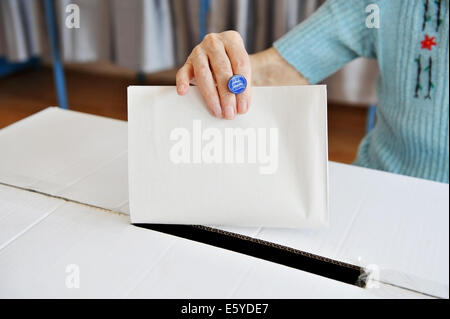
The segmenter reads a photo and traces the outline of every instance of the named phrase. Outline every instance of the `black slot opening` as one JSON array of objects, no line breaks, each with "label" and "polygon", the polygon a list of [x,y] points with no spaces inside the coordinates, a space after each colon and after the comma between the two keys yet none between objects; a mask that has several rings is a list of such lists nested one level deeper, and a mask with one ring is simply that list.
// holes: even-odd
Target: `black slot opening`
[{"label": "black slot opening", "polygon": [[361,287],[365,287],[365,278],[363,269],[357,266],[337,261],[284,246],[261,240],[246,236],[199,225],[147,224],[138,223],[133,225],[140,227],[184,238],[251,256],[280,264],[297,269],[305,271],[325,277]]}]

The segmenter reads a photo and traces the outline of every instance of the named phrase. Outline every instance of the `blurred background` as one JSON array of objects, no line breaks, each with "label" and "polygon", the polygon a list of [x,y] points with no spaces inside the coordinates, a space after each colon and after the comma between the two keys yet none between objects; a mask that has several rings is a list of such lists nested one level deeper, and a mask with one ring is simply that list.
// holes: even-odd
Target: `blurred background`
[{"label": "blurred background", "polygon": [[[182,65],[192,49],[208,33],[234,29],[242,35],[248,52],[253,53],[270,47],[274,41],[312,14],[324,1],[318,0],[73,0],[0,0],[0,129],[49,106],[58,106],[88,113],[126,120],[126,87],[133,84],[150,85],[174,85],[176,69]],[[371,129],[374,120],[375,84],[378,73],[376,62],[372,60],[357,59],[323,82],[328,85],[329,158],[335,161],[350,163],[355,159],[358,144],[367,131]]]}]

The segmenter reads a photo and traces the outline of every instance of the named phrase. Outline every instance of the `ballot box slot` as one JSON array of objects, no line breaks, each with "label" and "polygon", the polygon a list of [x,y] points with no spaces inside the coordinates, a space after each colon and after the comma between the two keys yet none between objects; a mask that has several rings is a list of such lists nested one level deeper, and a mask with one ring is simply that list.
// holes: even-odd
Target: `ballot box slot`
[{"label": "ballot box slot", "polygon": [[214,246],[273,262],[304,271],[364,288],[366,285],[367,275],[364,268],[306,252],[289,247],[258,239],[248,236],[206,226],[198,225],[151,224],[136,223],[135,226],[157,231]]}]

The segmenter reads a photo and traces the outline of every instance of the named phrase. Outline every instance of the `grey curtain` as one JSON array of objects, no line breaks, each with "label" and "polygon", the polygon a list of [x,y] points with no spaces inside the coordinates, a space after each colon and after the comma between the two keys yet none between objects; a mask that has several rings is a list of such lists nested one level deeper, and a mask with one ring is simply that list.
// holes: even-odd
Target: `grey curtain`
[{"label": "grey curtain", "polygon": [[46,42],[44,38],[45,36],[42,5],[41,1],[29,0],[0,0],[0,56],[3,56],[14,62],[20,62],[25,60],[32,56],[40,55],[44,52],[43,45]]}]

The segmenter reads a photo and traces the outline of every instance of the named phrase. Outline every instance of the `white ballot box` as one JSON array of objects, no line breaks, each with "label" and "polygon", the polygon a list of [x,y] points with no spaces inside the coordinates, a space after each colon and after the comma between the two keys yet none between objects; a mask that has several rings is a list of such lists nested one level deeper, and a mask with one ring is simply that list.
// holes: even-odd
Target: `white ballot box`
[{"label": "white ballot box", "polygon": [[0,185],[0,298],[294,298],[373,298],[378,296],[369,291],[358,287],[252,257],[173,236],[132,226],[127,215],[116,214],[99,209],[7,186]]},{"label": "white ballot box", "polygon": [[[449,278],[448,185],[420,179],[330,162],[329,167],[329,227],[322,229],[302,229],[262,227],[219,227],[215,229],[264,241],[302,252],[363,268],[370,279],[365,289],[329,279],[328,274],[318,275],[204,244],[130,225],[128,202],[127,122],[120,121],[54,108],[49,108],[0,131],[0,182],[2,186],[0,233],[0,296],[133,296],[222,297],[226,296],[267,297],[337,297],[373,296],[390,297],[448,297]],[[65,267],[78,261],[80,265],[80,287],[83,287],[83,272],[93,278],[89,290],[65,290]],[[104,283],[97,265],[109,270],[108,276],[125,276],[131,278],[116,283],[123,288],[123,294],[116,294],[117,290],[101,288]],[[238,274],[232,270],[244,264],[257,260],[263,266]],[[152,273],[152,267],[158,257],[154,254],[165,254],[164,271]],[[232,274],[244,276],[235,295],[227,285],[233,283]],[[222,288],[208,286],[215,276],[225,278]],[[175,250],[169,248],[171,239],[179,239],[183,244]],[[191,281],[183,269],[200,269]],[[181,280],[183,289],[179,290],[170,278]],[[46,271],[54,261],[60,259],[54,269]],[[157,291],[146,289],[154,284],[161,288]],[[27,291],[28,284],[39,288]],[[145,264],[141,269],[137,264],[140,260]],[[150,278],[146,284],[138,284],[146,278]],[[38,200],[29,202],[29,195]]]}]

